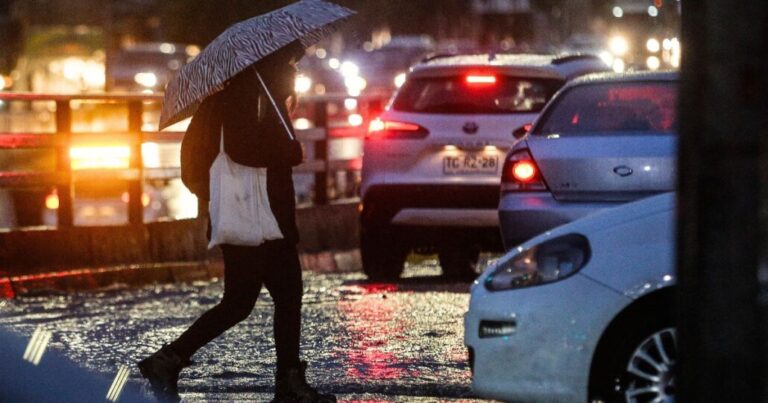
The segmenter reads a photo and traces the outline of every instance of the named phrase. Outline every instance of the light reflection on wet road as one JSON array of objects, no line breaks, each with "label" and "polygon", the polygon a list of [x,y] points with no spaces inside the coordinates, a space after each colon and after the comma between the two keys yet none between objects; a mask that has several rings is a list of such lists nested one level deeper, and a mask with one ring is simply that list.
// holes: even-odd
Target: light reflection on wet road
[{"label": "light reflection on wet road", "polygon": [[[305,273],[302,352],[311,365],[308,374],[311,383],[348,401],[474,401],[469,390],[470,374],[463,339],[462,319],[468,303],[468,284],[443,282],[435,275],[440,272],[433,260],[406,269],[405,278],[398,283],[375,284],[366,282],[360,273],[334,274]],[[96,292],[25,297],[0,305],[0,326],[29,336],[39,324],[54,334],[50,345],[85,366],[103,373],[114,374],[120,365],[130,365],[178,335],[203,312],[217,303],[223,290],[221,281],[180,285],[162,285],[133,289],[117,287]],[[186,401],[267,401],[271,398],[274,366],[271,299],[264,290],[255,309],[249,318],[205,347],[193,357],[195,364],[181,373],[180,389]],[[131,381],[139,382],[138,371],[132,369]]]}]

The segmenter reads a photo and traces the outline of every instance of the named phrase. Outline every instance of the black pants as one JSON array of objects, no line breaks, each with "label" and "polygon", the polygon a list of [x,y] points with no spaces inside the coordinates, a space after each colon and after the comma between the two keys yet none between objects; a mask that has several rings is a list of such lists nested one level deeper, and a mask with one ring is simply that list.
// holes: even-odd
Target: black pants
[{"label": "black pants", "polygon": [[245,319],[250,315],[261,289],[264,284],[273,299],[275,308],[274,321],[274,334],[277,357],[277,371],[281,373],[299,365],[299,347],[302,294],[303,290],[300,265],[295,244],[285,240],[274,240],[255,247],[247,246],[221,245],[225,266],[225,286],[224,295],[220,303],[205,313],[169,347],[183,358],[189,358],[200,348],[228,329]]}]

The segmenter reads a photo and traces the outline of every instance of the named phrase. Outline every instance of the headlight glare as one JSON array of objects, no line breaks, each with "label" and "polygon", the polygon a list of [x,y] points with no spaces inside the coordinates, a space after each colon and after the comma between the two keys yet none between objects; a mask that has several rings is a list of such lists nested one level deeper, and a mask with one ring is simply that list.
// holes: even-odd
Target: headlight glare
[{"label": "headlight glare", "polygon": [[584,236],[577,234],[568,234],[550,240],[523,251],[506,261],[501,260],[486,278],[485,285],[488,290],[495,291],[523,288],[557,281],[572,275],[585,266],[590,257],[591,253],[588,240]]}]

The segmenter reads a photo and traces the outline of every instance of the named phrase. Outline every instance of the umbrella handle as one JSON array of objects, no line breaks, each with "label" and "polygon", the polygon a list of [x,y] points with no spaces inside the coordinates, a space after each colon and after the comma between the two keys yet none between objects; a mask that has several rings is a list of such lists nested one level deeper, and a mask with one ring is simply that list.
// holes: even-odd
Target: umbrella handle
[{"label": "umbrella handle", "polygon": [[277,105],[269,90],[266,85],[261,76],[259,72],[254,68],[257,76],[263,88],[271,102],[285,129],[288,135],[291,140],[296,140],[288,125],[283,115]]}]

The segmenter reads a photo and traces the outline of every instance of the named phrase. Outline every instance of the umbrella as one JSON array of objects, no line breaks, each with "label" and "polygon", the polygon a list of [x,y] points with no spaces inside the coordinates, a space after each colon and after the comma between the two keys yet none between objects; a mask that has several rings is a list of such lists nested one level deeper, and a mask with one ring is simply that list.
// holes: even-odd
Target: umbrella
[{"label": "umbrella", "polygon": [[160,121],[160,130],[192,115],[205,98],[223,89],[227,81],[259,60],[298,39],[304,47],[312,46],[356,12],[344,7],[321,0],[302,0],[277,10],[248,19],[231,26],[215,39],[192,61],[183,67],[167,86]]}]

